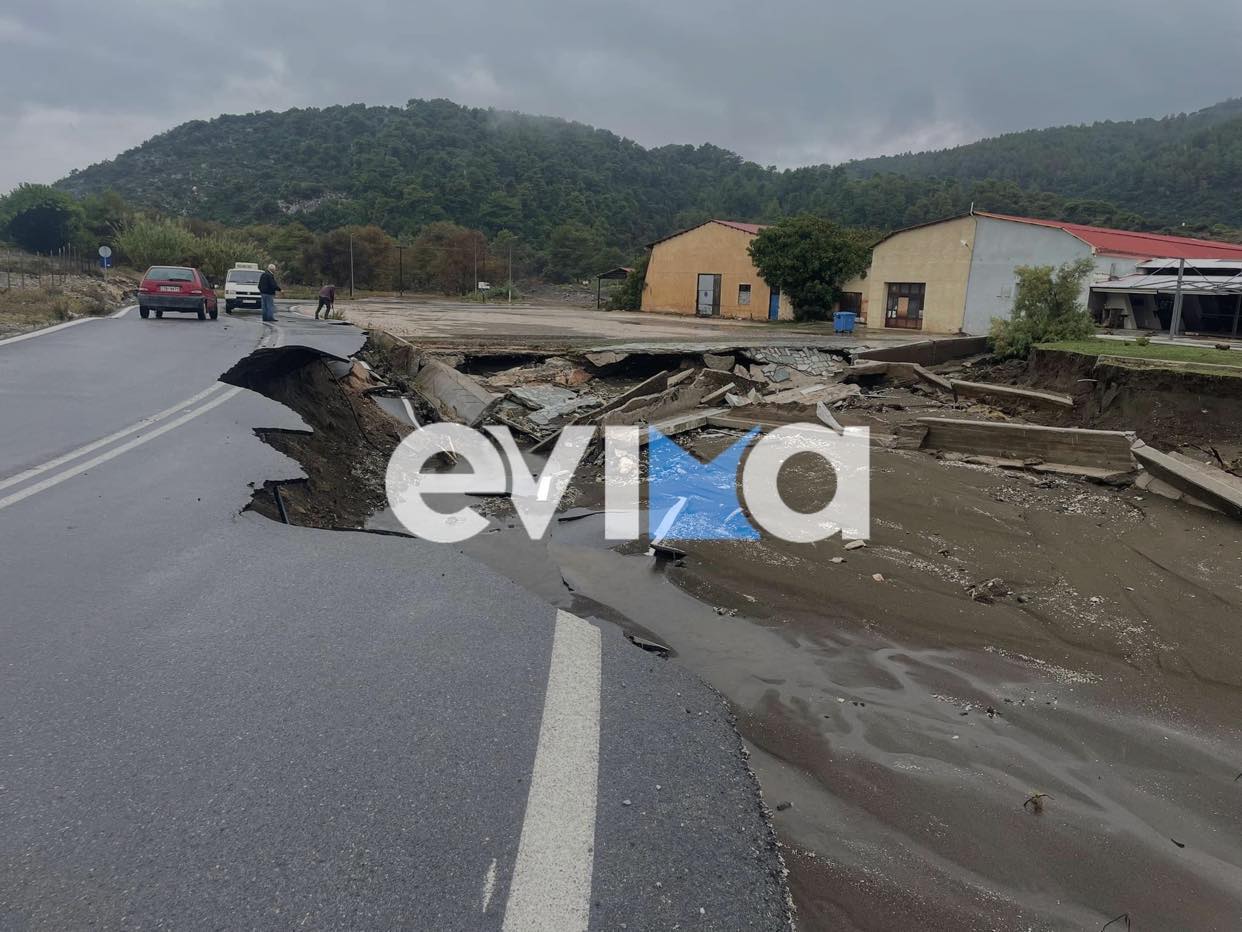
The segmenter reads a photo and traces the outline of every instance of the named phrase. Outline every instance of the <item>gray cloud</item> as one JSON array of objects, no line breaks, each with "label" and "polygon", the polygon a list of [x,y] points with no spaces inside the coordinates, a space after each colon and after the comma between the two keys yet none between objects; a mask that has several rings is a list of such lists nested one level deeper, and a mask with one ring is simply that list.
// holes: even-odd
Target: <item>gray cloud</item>
[{"label": "gray cloud", "polygon": [[50,181],[189,119],[256,110],[349,103],[400,104],[412,97],[448,97],[461,103],[556,115],[605,127],[646,144],[714,142],[764,164],[797,165],[950,145],[996,133],[1072,122],[1162,115],[1207,106],[1242,89],[1242,6],[1230,0],[1093,0],[1023,0],[878,0],[856,5],[810,0],[675,0],[633,0],[624,6],[598,1],[356,0],[347,3],[307,0],[295,6],[258,0],[121,0],[89,9],[69,0],[9,0],[0,18],[0,116],[0,192],[23,180]]}]

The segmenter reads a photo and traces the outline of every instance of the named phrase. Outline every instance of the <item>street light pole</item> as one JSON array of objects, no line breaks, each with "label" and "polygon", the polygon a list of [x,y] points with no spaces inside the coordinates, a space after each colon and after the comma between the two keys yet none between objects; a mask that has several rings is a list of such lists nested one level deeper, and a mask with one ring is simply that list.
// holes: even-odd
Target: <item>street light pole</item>
[{"label": "street light pole", "polygon": [[399,296],[403,296],[404,288],[403,265],[403,253],[405,246],[402,244],[397,244],[397,248],[399,256],[399,265],[398,290]]},{"label": "street light pole", "polygon": [[1170,326],[1170,338],[1176,338],[1181,323],[1183,299],[1183,282],[1185,266],[1185,258],[1179,260],[1176,290]]},{"label": "street light pole", "polygon": [[508,250],[508,304],[512,304],[512,244],[510,244]]},{"label": "street light pole", "polygon": [[354,239],[352,231],[349,235],[349,247],[350,269],[350,294],[351,300],[354,296]]}]

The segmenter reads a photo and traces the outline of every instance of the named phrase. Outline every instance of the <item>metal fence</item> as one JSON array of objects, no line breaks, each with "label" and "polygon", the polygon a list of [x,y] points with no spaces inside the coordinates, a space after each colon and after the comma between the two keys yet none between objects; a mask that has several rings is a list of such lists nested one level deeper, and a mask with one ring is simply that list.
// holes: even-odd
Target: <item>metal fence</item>
[{"label": "metal fence", "polygon": [[99,275],[98,256],[86,253],[69,245],[50,253],[28,253],[0,245],[0,291],[22,288],[62,287],[70,276]]}]

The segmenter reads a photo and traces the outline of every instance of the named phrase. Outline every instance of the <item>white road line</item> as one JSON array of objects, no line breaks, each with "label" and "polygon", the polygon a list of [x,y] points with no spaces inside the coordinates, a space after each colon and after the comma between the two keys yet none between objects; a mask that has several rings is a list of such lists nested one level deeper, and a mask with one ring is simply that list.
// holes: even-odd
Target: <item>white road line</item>
[{"label": "white road line", "polygon": [[226,402],[241,392],[241,388],[235,387],[213,398],[201,406],[158,428],[149,433],[140,436],[95,457],[54,475],[40,482],[0,499],[0,510],[57,485],[94,467],[124,454],[181,426],[191,420]]},{"label": "white road line", "polygon": [[569,613],[558,610],[542,721],[523,825],[503,923],[503,932],[585,932],[589,926],[598,780],[600,716],[601,640],[599,629]]},{"label": "white road line", "polygon": [[497,859],[492,859],[484,878],[482,905],[482,912],[486,913],[489,907],[494,893],[496,877],[497,863]]},{"label": "white road line", "polygon": [[11,344],[39,337],[98,319],[99,318],[81,318],[32,331],[0,340],[0,346]]},{"label": "white road line", "polygon": [[175,405],[153,415],[138,421],[114,433],[10,477],[0,481],[0,489],[8,488],[72,461],[110,444],[128,435],[160,421],[202,400],[214,392],[224,387],[224,383],[216,382],[205,390]]},{"label": "white road line", "polygon": [[[95,320],[103,319],[96,317],[84,317],[59,324],[34,330],[26,333],[0,340],[0,346],[11,344],[31,339]],[[106,316],[111,319],[115,319],[123,317],[137,305],[130,305]]]}]

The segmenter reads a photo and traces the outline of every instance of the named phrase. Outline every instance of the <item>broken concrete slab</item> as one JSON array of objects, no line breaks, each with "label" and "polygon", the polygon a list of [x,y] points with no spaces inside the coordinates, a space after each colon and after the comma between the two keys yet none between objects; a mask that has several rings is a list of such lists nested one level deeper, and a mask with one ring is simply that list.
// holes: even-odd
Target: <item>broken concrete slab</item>
[{"label": "broken concrete slab", "polygon": [[533,423],[544,428],[560,418],[566,417],[581,411],[599,407],[603,402],[596,396],[587,394],[573,396],[565,401],[544,407],[530,414],[528,419]]},{"label": "broken concrete slab", "polygon": [[622,363],[629,357],[629,353],[607,350],[591,352],[586,353],[584,357],[589,364],[597,368],[605,368]]},{"label": "broken concrete slab", "polygon": [[735,391],[737,386],[735,382],[729,382],[729,383],[714,390],[707,394],[700,400],[700,404],[709,405],[722,399],[727,395]]},{"label": "broken concrete slab", "polygon": [[746,406],[753,403],[749,398],[729,392],[724,397],[727,405],[731,408],[737,408]]},{"label": "broken concrete slab", "polygon": [[1237,478],[1219,469],[1192,461],[1186,458],[1160,452],[1140,441],[1136,441],[1132,448],[1133,455],[1152,475],[1163,482],[1235,519],[1242,520],[1242,486]]},{"label": "broken concrete slab", "polygon": [[1073,408],[1074,400],[1070,395],[1021,388],[1014,386],[979,383],[952,379],[950,385],[955,395],[997,397],[1037,404]]},{"label": "broken concrete slab", "polygon": [[705,353],[701,357],[704,365],[708,368],[719,371],[728,372],[732,371],[735,364],[735,358],[731,355],[723,355],[711,353]]},{"label": "broken concrete slab", "polygon": [[1130,448],[1135,436],[1130,432],[1062,428],[1006,422],[979,421],[932,417],[918,418],[918,425],[928,428],[921,447],[969,456],[992,457],[1006,462],[997,465],[1028,466],[1054,472],[1064,472],[1066,467],[1079,467],[1088,471],[1092,478],[1131,473],[1136,466]]},{"label": "broken concrete slab", "polygon": [[919,363],[926,366],[989,352],[988,337],[958,337],[933,340],[918,341],[902,345],[865,350],[857,354],[858,358],[885,361],[893,361]]},{"label": "broken concrete slab", "polygon": [[488,391],[473,378],[437,360],[427,359],[412,383],[413,390],[435,410],[442,419],[477,426],[499,405],[504,396]]},{"label": "broken concrete slab", "polygon": [[[649,428],[657,429],[664,435],[669,437],[707,426],[712,418],[728,413],[726,408],[712,408],[697,411],[662,420],[649,424]],[[650,430],[644,430],[641,435],[640,444],[645,446],[650,441]]]},{"label": "broken concrete slab", "polygon": [[827,426],[839,433],[844,433],[844,428],[832,414],[827,405],[821,401],[816,403],[816,415],[819,420]]},{"label": "broken concrete slab", "polygon": [[564,404],[578,397],[576,393],[560,386],[544,384],[529,384],[511,388],[507,395],[529,409],[537,411],[543,408]]},{"label": "broken concrete slab", "polygon": [[671,388],[684,382],[695,376],[699,370],[693,367],[684,369],[670,375],[667,381],[667,387]]}]

